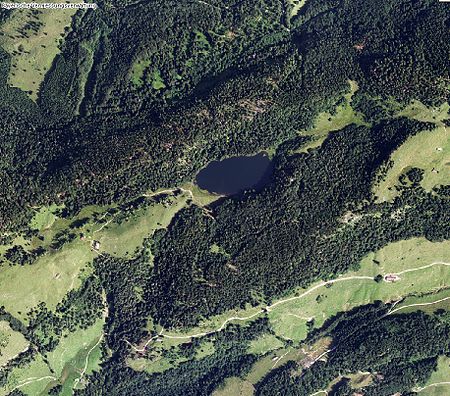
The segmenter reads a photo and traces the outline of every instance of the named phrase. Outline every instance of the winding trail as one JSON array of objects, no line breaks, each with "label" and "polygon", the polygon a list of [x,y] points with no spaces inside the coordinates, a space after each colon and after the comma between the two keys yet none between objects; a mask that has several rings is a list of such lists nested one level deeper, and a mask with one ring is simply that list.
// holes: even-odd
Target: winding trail
[{"label": "winding trail", "polygon": [[409,269],[401,271],[397,273],[394,274],[399,275],[401,275],[406,273],[413,272],[420,270],[425,269],[438,265],[450,266],[450,263],[445,262],[441,261],[436,261],[436,262],[416,268]]},{"label": "winding trail", "polygon": [[79,378],[75,379],[73,386],[73,389],[75,389],[78,384],[82,379],[84,376],[86,372],[89,361],[89,358],[93,350],[100,344],[104,337],[104,334],[102,334],[99,338],[97,342],[88,352],[85,359],[85,364],[83,370],[82,370]]},{"label": "winding trail", "polygon": [[450,385],[450,382],[437,382],[439,383],[434,383],[429,385],[423,386],[425,387],[417,388],[413,389],[414,392],[420,392],[428,388],[433,387],[445,385]]},{"label": "winding trail", "polygon": [[395,309],[389,312],[387,315],[390,315],[403,309],[411,307],[420,306],[427,306],[436,304],[450,299],[450,297],[446,297],[436,301],[427,303],[417,303],[403,306]]},{"label": "winding trail", "polygon": [[[123,341],[131,346],[134,351],[139,352],[144,352],[149,344],[154,340],[160,337],[171,339],[188,340],[186,339],[198,338],[213,334],[221,331],[226,327],[228,323],[235,321],[245,321],[272,310],[278,306],[285,303],[301,299],[312,293],[314,291],[322,287],[336,283],[357,280],[363,280],[374,281],[374,276],[358,276],[354,276],[344,277],[322,282],[307,290],[303,293],[299,295],[280,300],[259,310],[252,314],[244,317],[238,316],[234,316],[230,317],[223,322],[219,328],[213,330],[187,335],[176,335],[164,334],[163,330],[157,335],[148,340],[140,349],[126,340]],[[450,263],[440,261],[436,261],[427,265],[415,268],[408,269],[395,273],[397,275],[424,270],[439,265],[450,266]],[[405,306],[389,312],[388,315],[407,307]],[[414,304],[410,306],[421,305],[431,305],[431,303],[426,303],[422,304]],[[440,300],[432,303],[434,304],[440,302]],[[449,299],[449,298],[442,299],[442,301]]]},{"label": "winding trail", "polygon": [[22,380],[26,382],[21,383],[12,389],[10,392],[12,392],[15,390],[27,385],[31,383],[38,382],[48,379],[55,381],[57,380],[57,378],[53,376],[45,376],[43,377],[31,377],[24,380]]}]

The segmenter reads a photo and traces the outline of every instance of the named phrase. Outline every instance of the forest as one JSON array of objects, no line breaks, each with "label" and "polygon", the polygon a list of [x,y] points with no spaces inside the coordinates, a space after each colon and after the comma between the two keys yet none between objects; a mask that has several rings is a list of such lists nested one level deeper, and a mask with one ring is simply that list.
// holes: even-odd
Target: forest
[{"label": "forest", "polygon": [[437,357],[442,354],[448,354],[450,345],[448,340],[449,332],[448,314],[437,313],[431,316],[420,313],[404,315],[385,316],[386,308],[381,303],[351,311],[332,320],[321,331],[332,335],[333,341],[326,363],[319,360],[310,370],[303,370],[293,361],[273,371],[257,385],[256,395],[308,395],[326,388],[331,381],[337,377],[344,377],[332,387],[330,395],[352,395],[353,391],[345,378],[345,373],[367,370],[372,373],[376,373],[376,380],[370,385],[364,388],[364,395],[391,395],[397,391],[407,395],[415,385],[424,383],[436,366]]},{"label": "forest", "polygon": [[[0,387],[13,380],[15,371],[38,358],[46,362],[68,334],[87,329],[100,319],[105,320],[99,344],[100,363],[75,395],[210,395],[230,377],[243,377],[259,359],[248,347],[260,336],[275,333],[265,315],[242,325],[228,324],[222,331],[183,343],[164,352],[171,363],[182,357],[186,359],[161,372],[136,371],[129,364],[130,356],[138,355],[132,347],[159,336],[163,330],[182,331],[228,311],[267,305],[317,281],[334,279],[357,268],[363,257],[392,243],[420,236],[435,242],[450,240],[450,186],[423,187],[424,168],[410,167],[400,176],[393,201],[379,201],[372,187],[392,168],[391,155],[411,138],[434,131],[437,123],[400,114],[416,100],[431,109],[449,103],[450,59],[450,7],[433,0],[307,0],[294,16],[290,1],[268,0],[154,0],[136,1],[98,0],[98,9],[76,12],[34,99],[8,82],[14,55],[0,47],[0,242],[5,248],[0,268],[31,268],[47,254],[60,252],[77,241],[91,243],[79,287],[68,292],[53,309],[41,302],[20,320],[0,304],[0,317],[30,345],[0,369]],[[387,315],[391,305],[379,302],[337,314],[318,329],[310,321],[306,343],[329,337],[332,341],[326,361],[320,360],[307,369],[293,359],[266,373],[255,386],[255,395],[309,395],[331,386],[330,395],[352,395],[349,374],[367,370],[375,379],[365,390],[365,395],[411,394],[413,388],[424,384],[436,368],[438,357],[450,354],[449,314],[443,311]],[[96,240],[86,240],[82,230],[92,220],[102,228],[109,224],[108,216],[115,216],[115,224],[124,224],[135,212],[167,199],[166,188],[176,197],[207,163],[236,155],[253,154],[268,150],[274,167],[272,178],[262,190],[250,190],[203,205],[195,201],[194,193],[168,223],[145,237],[133,255],[120,256],[96,250]],[[363,120],[332,130],[316,148],[303,150],[313,139],[299,131],[311,131],[320,113],[336,113],[353,87],[357,87],[348,104]],[[51,235],[50,241],[32,249],[11,243],[21,239],[44,238],[31,224],[38,208],[58,206],[53,215],[69,223]],[[200,342],[213,344],[213,351],[205,357],[194,358]],[[0,26],[14,15],[0,8]],[[62,384],[55,382],[47,394],[62,394]],[[93,209],[92,219],[81,215],[86,208]],[[9,395],[26,394],[16,387]],[[161,195],[143,196],[161,190]],[[441,122],[448,126],[450,115]]]}]

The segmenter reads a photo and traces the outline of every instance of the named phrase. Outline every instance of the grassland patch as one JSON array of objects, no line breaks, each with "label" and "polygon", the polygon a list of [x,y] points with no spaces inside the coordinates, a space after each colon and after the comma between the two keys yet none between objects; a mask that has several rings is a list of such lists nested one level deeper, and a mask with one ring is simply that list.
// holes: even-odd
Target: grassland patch
[{"label": "grassland patch", "polygon": [[431,131],[423,131],[408,139],[391,155],[390,160],[394,163],[382,180],[374,186],[373,191],[377,198],[378,202],[390,201],[399,194],[395,187],[400,185],[399,177],[404,174],[413,167],[419,168],[424,170],[423,180],[421,182],[422,187],[429,192],[435,186],[448,184],[450,171],[450,129],[444,126],[440,126]]},{"label": "grassland patch", "polygon": [[0,367],[6,364],[10,360],[16,356],[27,348],[29,344],[28,342],[21,333],[16,331],[12,330],[8,322],[4,321],[0,321]]},{"label": "grassland patch", "polygon": [[[55,57],[60,51],[59,47],[66,32],[65,28],[69,26],[76,9],[45,9],[41,10],[21,9],[15,9],[8,20],[2,25],[1,30],[3,34],[0,38],[0,44],[11,56],[11,67],[8,79],[9,84],[28,93],[33,100],[37,100],[38,89],[46,73],[50,68]],[[57,3],[63,3],[65,0],[56,0]],[[45,0],[35,0],[41,4]]]},{"label": "grassland patch", "polygon": [[450,107],[448,103],[445,103],[439,107],[433,108],[429,108],[417,100],[412,103],[397,113],[397,116],[402,116],[424,122],[430,122],[435,124],[436,128],[431,131],[423,131],[409,138],[391,155],[390,160],[394,164],[379,182],[374,185],[372,190],[377,197],[378,202],[391,201],[394,197],[398,196],[398,192],[395,187],[400,185],[399,177],[404,174],[413,167],[422,168],[425,172],[421,184],[424,189],[429,191],[435,186],[448,184],[450,168],[450,131],[443,121],[450,118],[449,111]]},{"label": "grassland patch", "polygon": [[291,7],[290,12],[290,18],[292,18],[297,15],[300,10],[305,4],[307,0],[288,0],[288,4],[289,3]]},{"label": "grassland patch", "polygon": [[36,306],[41,302],[45,302],[49,309],[56,307],[57,303],[61,301],[67,292],[80,286],[81,282],[80,278],[81,270],[87,267],[95,256],[88,244],[79,239],[64,246],[62,250],[44,255],[31,265],[3,267],[0,273],[0,299],[6,310],[22,320],[27,321],[26,313]]},{"label": "grassland patch", "polygon": [[21,367],[14,369],[9,377],[6,385],[0,389],[0,396],[5,396],[14,390],[17,389],[30,396],[34,396],[42,394],[49,382],[55,379],[48,366],[44,361],[42,356],[38,354],[35,359]]},{"label": "grassland patch", "polygon": [[[296,341],[302,341],[306,336],[306,332],[298,331],[312,319],[314,328],[321,327],[325,320],[341,311],[347,311],[355,307],[368,304],[378,300],[387,302],[401,299],[412,294],[427,293],[441,289],[450,284],[450,272],[447,266],[442,265],[428,266],[433,263],[442,262],[450,263],[450,241],[438,242],[430,242],[422,238],[416,238],[390,244],[379,251],[368,255],[361,261],[361,270],[354,272],[350,272],[340,277],[329,287],[324,286],[316,289],[303,298],[287,302],[278,306],[269,313],[269,318],[277,335]],[[377,274],[387,274],[396,272],[401,277],[398,282],[390,283],[382,281],[376,282],[370,278],[374,278]],[[366,276],[369,278],[358,279],[338,280],[342,279]],[[301,294],[303,290],[297,292]]]},{"label": "grassland patch", "polygon": [[138,59],[133,63],[131,71],[131,82],[137,87],[141,87],[144,83],[144,74],[145,72],[149,67],[151,63],[149,60],[142,59]]},{"label": "grassland patch", "polygon": [[86,329],[79,329],[72,333],[69,333],[62,337],[56,349],[47,355],[49,365],[53,370],[56,376],[63,385],[64,390],[63,394],[71,394],[74,387],[81,388],[86,377],[84,376],[91,373],[95,369],[99,369],[100,357],[100,343],[102,338],[104,321],[100,318],[91,326]]},{"label": "grassland patch", "polygon": [[275,335],[271,334],[264,334],[254,340],[252,340],[248,352],[257,355],[263,355],[270,351],[282,348],[284,345],[284,343],[278,339]]},{"label": "grassland patch", "polygon": [[39,209],[33,217],[30,224],[30,228],[37,230],[42,230],[50,228],[56,220],[57,216],[56,214],[59,210],[64,208],[64,206],[60,206],[53,203],[52,205],[39,208]]},{"label": "grassland patch", "polygon": [[158,203],[153,203],[149,206],[135,211],[124,221],[119,224],[112,222],[107,226],[101,229],[98,227],[99,233],[95,229],[90,237],[100,242],[100,250],[115,256],[125,257],[133,256],[136,250],[141,247],[145,237],[151,236],[155,230],[167,227],[175,214],[185,206],[190,196],[185,193],[175,196],[170,196],[166,201]]},{"label": "grassland patch", "polygon": [[324,141],[330,132],[339,130],[351,124],[362,125],[367,125],[363,119],[363,115],[354,111],[350,103],[354,94],[358,89],[358,84],[354,81],[349,81],[350,87],[350,92],[345,95],[344,94],[343,103],[338,106],[333,114],[326,112],[320,113],[314,121],[314,125],[313,129],[300,131],[299,134],[303,136],[308,136],[312,138],[310,142],[301,148],[296,152],[306,152],[311,149],[319,147]]}]

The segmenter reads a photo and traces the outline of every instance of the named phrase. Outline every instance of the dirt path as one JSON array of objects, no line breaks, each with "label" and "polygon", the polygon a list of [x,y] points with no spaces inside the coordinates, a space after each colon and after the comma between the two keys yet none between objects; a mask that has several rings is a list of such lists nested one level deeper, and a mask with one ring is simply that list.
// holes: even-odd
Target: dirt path
[{"label": "dirt path", "polygon": [[420,392],[428,388],[433,387],[445,385],[450,385],[450,382],[437,382],[439,383],[434,383],[429,385],[423,386],[425,387],[417,388],[413,389],[414,392]]},{"label": "dirt path", "polygon": [[420,306],[427,306],[436,304],[450,299],[450,297],[446,297],[436,301],[427,303],[420,303],[412,304],[400,307],[393,310],[388,313],[387,315],[390,315],[403,309],[411,307]]},{"label": "dirt path", "polygon": [[85,359],[85,364],[83,370],[82,370],[79,378],[75,379],[73,386],[73,389],[75,389],[78,384],[82,379],[84,376],[87,369],[87,367],[89,363],[89,358],[92,352],[101,342],[103,340],[104,334],[102,334],[99,338],[97,342],[88,352]]},{"label": "dirt path", "polygon": [[398,275],[401,275],[406,273],[413,272],[420,270],[425,269],[439,265],[450,266],[450,263],[439,261],[437,261],[430,264],[420,267],[411,269],[404,270],[394,274]]},{"label": "dirt path", "polygon": [[[235,321],[245,321],[272,310],[278,306],[285,303],[301,299],[318,289],[327,285],[331,285],[335,283],[357,280],[363,280],[374,281],[374,277],[370,276],[350,276],[348,277],[344,277],[322,282],[307,290],[303,293],[299,295],[280,300],[272,304],[265,307],[250,315],[242,317],[238,316],[233,316],[225,320],[218,329],[187,335],[176,335],[164,334],[161,330],[160,334],[149,339],[142,348],[138,348],[130,343],[126,340],[123,340],[127,343],[137,352],[144,352],[149,343],[155,339],[161,337],[169,339],[181,339],[179,340],[197,338],[216,333],[222,331],[228,323]],[[439,265],[450,266],[450,263],[438,261],[416,268],[409,269],[396,273],[398,275],[423,270]],[[388,314],[392,314],[395,310],[393,310]],[[399,310],[404,308],[402,307],[396,309]]]},{"label": "dirt path", "polygon": [[22,380],[26,382],[21,383],[12,389],[11,392],[12,392],[15,390],[27,385],[31,383],[38,382],[48,379],[55,381],[57,380],[57,378],[53,376],[45,376],[43,377],[31,377],[24,380]]}]

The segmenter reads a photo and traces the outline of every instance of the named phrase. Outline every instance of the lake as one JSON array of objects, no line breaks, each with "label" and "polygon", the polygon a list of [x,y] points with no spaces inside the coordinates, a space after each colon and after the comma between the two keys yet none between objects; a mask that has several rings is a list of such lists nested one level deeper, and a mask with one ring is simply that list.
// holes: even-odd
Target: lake
[{"label": "lake", "polygon": [[266,153],[260,153],[253,156],[243,156],[227,158],[221,161],[214,161],[210,163],[197,174],[196,178],[196,182],[199,187],[210,192],[226,195],[233,195],[252,188],[259,189],[270,180],[274,166]]}]

